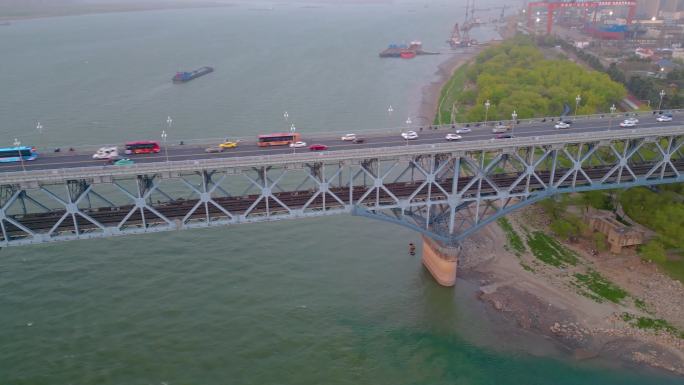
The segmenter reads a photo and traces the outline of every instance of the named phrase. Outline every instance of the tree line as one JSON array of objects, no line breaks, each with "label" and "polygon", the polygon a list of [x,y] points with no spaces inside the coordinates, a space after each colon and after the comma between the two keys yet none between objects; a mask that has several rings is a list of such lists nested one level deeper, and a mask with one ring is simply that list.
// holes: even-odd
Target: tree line
[{"label": "tree line", "polygon": [[[554,36],[541,36],[537,38],[537,43],[541,46],[554,46],[559,45],[565,50],[571,52],[581,60],[595,70],[606,73],[611,79],[624,85],[630,93],[640,100],[648,100],[651,107],[657,107],[660,102],[660,91],[665,90],[667,94],[663,97],[662,104],[662,108],[680,108],[684,103],[684,99],[675,89],[667,91],[670,87],[657,79],[649,77],[635,76],[627,77],[624,71],[619,68],[616,63],[611,63],[607,68],[602,64],[598,57],[582,49],[578,48],[572,44],[564,40]],[[666,79],[667,83],[673,83],[678,87],[684,83],[684,69],[676,69],[667,74]]]},{"label": "tree line", "polygon": [[[620,84],[615,82],[605,73],[587,70],[576,64],[566,60],[546,59],[533,40],[527,37],[520,35],[488,49],[480,53],[465,71],[466,82],[457,90],[448,90],[459,111],[458,121],[510,120],[515,110],[519,119],[543,116],[561,115],[568,105],[571,109],[571,114],[591,114],[605,112],[626,95],[626,89]],[[581,99],[577,106],[575,98],[579,95]],[[445,108],[451,109],[453,104],[447,104]]]}]

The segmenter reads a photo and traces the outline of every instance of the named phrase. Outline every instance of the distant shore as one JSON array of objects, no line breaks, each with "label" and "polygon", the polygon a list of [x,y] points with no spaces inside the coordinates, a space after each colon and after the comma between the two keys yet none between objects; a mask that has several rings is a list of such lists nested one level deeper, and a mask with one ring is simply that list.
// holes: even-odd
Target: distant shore
[{"label": "distant shore", "polygon": [[11,8],[8,6],[0,6],[0,22],[6,22],[57,17],[74,16],[93,14],[112,13],[135,12],[180,9],[213,8],[221,8],[234,6],[235,3],[224,1],[199,0],[192,2],[172,0],[156,3],[128,3],[110,4],[66,5],[51,5],[42,6],[40,10],[31,7],[21,8]]}]

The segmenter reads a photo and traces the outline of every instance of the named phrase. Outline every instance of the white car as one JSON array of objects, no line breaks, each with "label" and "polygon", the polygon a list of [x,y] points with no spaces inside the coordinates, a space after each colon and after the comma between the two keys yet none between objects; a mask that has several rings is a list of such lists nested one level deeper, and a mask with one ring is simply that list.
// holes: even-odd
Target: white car
[{"label": "white car", "polygon": [[109,159],[114,158],[119,156],[117,147],[101,147],[101,148],[97,150],[97,152],[91,157],[94,159]]},{"label": "white car", "polygon": [[625,120],[619,124],[621,128],[622,127],[635,127],[636,125],[637,124],[630,120]]},{"label": "white car", "polygon": [[299,141],[292,143],[288,146],[292,148],[297,148],[306,147],[307,145],[307,143],[302,141]]},{"label": "white car", "polygon": [[628,123],[633,123],[635,126],[638,122],[639,124],[639,120],[635,118],[628,118],[623,122],[627,123],[630,122]]},{"label": "white car", "polygon": [[668,122],[673,120],[672,116],[665,115],[661,115],[656,118],[656,120],[659,122]]},{"label": "white car", "polygon": [[401,135],[403,139],[408,140],[418,139],[418,134],[414,131],[406,131],[408,132],[403,132]]},{"label": "white car", "polygon": [[454,133],[450,133],[446,135],[445,139],[449,141],[459,140],[462,139],[462,136]]},{"label": "white car", "polygon": [[492,133],[504,133],[509,131],[510,130],[510,126],[501,124],[497,124],[492,130]]},{"label": "white car", "polygon": [[461,127],[463,128],[456,129],[455,133],[457,134],[461,134],[468,133],[472,131],[470,128],[466,127]]},{"label": "white car", "polygon": [[565,129],[570,128],[570,125],[567,123],[560,121],[562,122],[557,123],[555,126],[556,129]]},{"label": "white car", "polygon": [[341,137],[341,140],[344,141],[352,141],[356,139],[356,134],[350,133]]}]

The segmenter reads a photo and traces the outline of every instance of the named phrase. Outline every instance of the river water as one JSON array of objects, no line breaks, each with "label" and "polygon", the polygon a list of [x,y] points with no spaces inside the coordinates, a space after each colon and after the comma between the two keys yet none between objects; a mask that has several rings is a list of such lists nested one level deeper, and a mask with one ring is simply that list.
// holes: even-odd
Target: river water
[{"label": "river water", "polygon": [[[387,384],[676,384],[679,379],[592,363],[575,362],[545,342],[498,323],[474,297],[475,287],[460,281],[454,290],[438,287],[423,269],[418,257],[407,255],[407,243],[420,241],[414,232],[395,226],[352,217],[324,218],[0,250],[0,384]],[[445,41],[454,22],[462,20],[462,3],[430,1],[371,5],[277,5],[266,11],[246,4],[228,8],[96,15],[25,21],[0,29],[0,125],[3,140],[50,147],[154,138],[166,127],[166,116],[173,116],[169,140],[251,134],[287,129],[293,122],[301,133],[396,126],[417,112],[423,85],[435,80],[435,69],[447,55],[421,57],[411,60],[380,60],[376,53],[389,43],[421,39],[426,49],[447,52]],[[216,72],[187,84],[174,85],[169,81],[175,70],[214,65]],[[479,30],[479,38],[493,37],[492,31]],[[42,133],[34,128],[41,121]]]}]

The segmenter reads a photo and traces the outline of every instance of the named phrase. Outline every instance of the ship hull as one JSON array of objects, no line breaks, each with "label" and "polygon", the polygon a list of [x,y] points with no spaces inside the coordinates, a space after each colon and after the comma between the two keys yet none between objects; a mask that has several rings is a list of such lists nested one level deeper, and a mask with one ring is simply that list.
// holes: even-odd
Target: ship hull
[{"label": "ship hull", "polygon": [[178,73],[171,79],[175,83],[184,83],[195,79],[213,72],[215,70],[211,67],[203,67],[199,69],[191,72],[186,72]]}]

